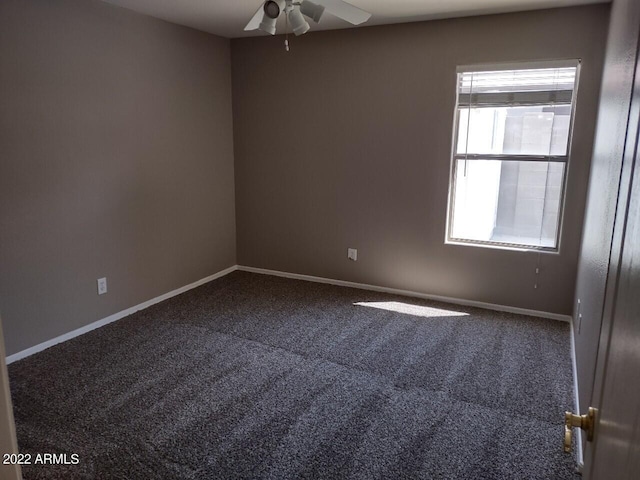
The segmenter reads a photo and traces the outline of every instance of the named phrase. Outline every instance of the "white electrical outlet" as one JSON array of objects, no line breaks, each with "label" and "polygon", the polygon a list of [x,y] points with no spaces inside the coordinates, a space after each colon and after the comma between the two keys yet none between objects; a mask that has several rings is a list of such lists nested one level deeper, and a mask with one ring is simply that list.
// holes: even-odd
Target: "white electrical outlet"
[{"label": "white electrical outlet", "polygon": [[348,249],[348,259],[355,261],[357,261],[357,249],[349,248]]},{"label": "white electrical outlet", "polygon": [[106,294],[107,292],[107,281],[106,277],[104,277],[97,280],[97,285],[98,295]]}]

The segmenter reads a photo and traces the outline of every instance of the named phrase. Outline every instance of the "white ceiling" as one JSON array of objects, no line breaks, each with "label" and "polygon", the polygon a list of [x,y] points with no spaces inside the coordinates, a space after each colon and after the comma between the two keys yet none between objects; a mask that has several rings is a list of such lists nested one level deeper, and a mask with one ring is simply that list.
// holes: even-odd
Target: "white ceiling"
[{"label": "white ceiling", "polygon": [[[532,10],[595,3],[605,3],[611,0],[349,0],[352,4],[373,14],[371,19],[362,26],[410,22],[432,19]],[[130,9],[151,16],[229,38],[260,35],[265,35],[261,32],[245,32],[243,28],[256,11],[262,4],[264,0],[103,0],[109,3]],[[311,31],[348,28],[353,26],[326,13],[318,25],[310,21]],[[282,32],[285,24],[278,24],[278,32]]]}]

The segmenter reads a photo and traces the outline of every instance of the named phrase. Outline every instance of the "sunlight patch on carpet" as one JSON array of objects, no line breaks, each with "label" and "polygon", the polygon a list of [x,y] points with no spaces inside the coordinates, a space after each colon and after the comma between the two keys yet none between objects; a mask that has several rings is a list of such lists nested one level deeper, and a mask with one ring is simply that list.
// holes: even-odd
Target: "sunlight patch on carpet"
[{"label": "sunlight patch on carpet", "polygon": [[423,306],[409,304],[402,302],[390,301],[388,302],[357,302],[353,304],[357,306],[363,306],[395,312],[414,316],[434,318],[441,317],[449,317],[468,316],[468,313]]}]

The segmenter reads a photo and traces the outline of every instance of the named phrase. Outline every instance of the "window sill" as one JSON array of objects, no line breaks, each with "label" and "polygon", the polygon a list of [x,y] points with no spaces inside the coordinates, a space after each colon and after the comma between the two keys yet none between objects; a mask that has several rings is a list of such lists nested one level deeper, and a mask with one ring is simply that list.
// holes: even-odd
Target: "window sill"
[{"label": "window sill", "polygon": [[446,239],[444,243],[447,245],[484,248],[489,249],[513,251],[513,252],[534,253],[559,254],[559,248],[543,247],[538,247],[519,245],[503,244],[499,243],[483,242],[468,241],[457,239]]}]

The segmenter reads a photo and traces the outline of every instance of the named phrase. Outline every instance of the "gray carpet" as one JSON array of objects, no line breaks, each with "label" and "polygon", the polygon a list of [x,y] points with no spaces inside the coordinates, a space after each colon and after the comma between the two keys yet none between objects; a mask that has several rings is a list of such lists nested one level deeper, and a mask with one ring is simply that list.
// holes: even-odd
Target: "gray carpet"
[{"label": "gray carpet", "polygon": [[228,478],[489,479],[575,479],[573,458],[562,453],[562,413],[573,404],[568,324],[559,322],[346,288],[241,272],[237,272],[9,366],[19,443],[22,453],[78,453],[80,465],[24,467],[25,479],[224,479]]}]

